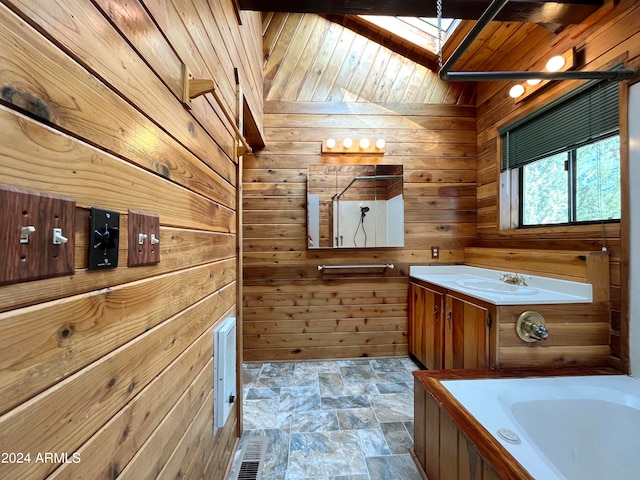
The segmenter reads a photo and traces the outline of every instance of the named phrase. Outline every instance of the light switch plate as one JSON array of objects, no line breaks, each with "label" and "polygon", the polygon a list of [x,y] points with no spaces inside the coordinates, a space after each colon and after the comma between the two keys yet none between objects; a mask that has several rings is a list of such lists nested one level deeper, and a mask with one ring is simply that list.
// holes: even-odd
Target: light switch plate
[{"label": "light switch plate", "polygon": [[88,267],[89,270],[116,268],[118,263],[119,229],[119,224],[120,216],[119,212],[95,207],[92,206],[90,216],[89,248]]},{"label": "light switch plate", "polygon": [[156,264],[160,262],[160,243],[159,216],[156,214],[152,214],[139,211],[128,210],[128,266],[131,267]]},{"label": "light switch plate", "polygon": [[[70,275],[74,274],[75,246],[75,199],[9,186],[0,185],[0,285],[45,278],[55,276]],[[59,229],[59,235],[54,241],[54,229]],[[21,230],[24,234],[21,242]]]}]

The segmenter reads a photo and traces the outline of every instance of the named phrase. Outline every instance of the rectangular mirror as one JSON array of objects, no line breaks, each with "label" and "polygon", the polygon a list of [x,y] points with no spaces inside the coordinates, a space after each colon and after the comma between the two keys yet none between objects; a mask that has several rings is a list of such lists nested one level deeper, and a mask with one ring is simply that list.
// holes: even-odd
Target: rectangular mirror
[{"label": "rectangular mirror", "polygon": [[403,165],[314,165],[308,167],[307,190],[308,248],[365,248],[404,247]]}]

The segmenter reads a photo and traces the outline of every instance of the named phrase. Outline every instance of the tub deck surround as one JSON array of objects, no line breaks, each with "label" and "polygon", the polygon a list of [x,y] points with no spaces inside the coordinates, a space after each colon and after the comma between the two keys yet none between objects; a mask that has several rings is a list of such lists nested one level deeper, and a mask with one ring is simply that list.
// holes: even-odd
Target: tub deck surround
[{"label": "tub deck surround", "polygon": [[524,275],[527,286],[520,286],[508,284],[500,280],[500,276],[509,271],[505,270],[496,270],[460,265],[446,265],[442,266],[410,266],[410,277],[443,287],[489,303],[495,305],[529,305],[583,303],[592,303],[592,288],[590,284],[532,275]]},{"label": "tub deck surround", "polygon": [[[504,480],[519,480],[536,478],[514,458],[512,454],[475,418],[445,386],[447,381],[487,379],[510,379],[602,375],[618,375],[622,373],[607,367],[598,368],[568,367],[560,368],[527,368],[503,370],[483,369],[472,369],[425,371],[414,371],[415,383],[415,441],[414,458],[419,466],[431,480],[437,480],[441,478],[465,478],[464,473],[479,467],[486,472],[485,478],[500,478]],[[440,445],[451,445],[452,437],[455,444],[452,452],[441,451]],[[440,470],[440,463],[444,457],[450,461]],[[448,474],[455,470],[454,476],[443,476],[439,473],[446,470]]]},{"label": "tub deck surround", "polygon": [[[637,431],[640,426],[640,380],[622,374],[607,376],[580,376],[541,378],[447,380],[441,382],[471,414],[536,478],[548,480],[579,479],[583,480],[609,478],[620,480],[636,480],[640,471],[640,458],[636,455]],[[508,429],[507,438],[501,438],[500,432],[505,435],[504,429]]]}]

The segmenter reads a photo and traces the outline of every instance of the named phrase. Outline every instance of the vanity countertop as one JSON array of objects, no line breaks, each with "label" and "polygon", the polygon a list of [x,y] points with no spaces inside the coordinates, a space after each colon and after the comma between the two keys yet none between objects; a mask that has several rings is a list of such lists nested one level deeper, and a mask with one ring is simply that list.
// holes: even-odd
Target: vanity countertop
[{"label": "vanity countertop", "polygon": [[459,265],[410,266],[410,277],[470,296],[495,305],[525,305],[587,303],[592,303],[592,284],[557,279],[532,275],[523,275],[528,286],[512,285],[499,280],[502,273],[516,273],[511,272]]}]

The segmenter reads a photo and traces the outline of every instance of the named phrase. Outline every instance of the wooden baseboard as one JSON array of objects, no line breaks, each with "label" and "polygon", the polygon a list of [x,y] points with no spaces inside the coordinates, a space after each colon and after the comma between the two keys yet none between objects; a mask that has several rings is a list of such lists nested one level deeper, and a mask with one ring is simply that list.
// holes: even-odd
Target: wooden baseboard
[{"label": "wooden baseboard", "polygon": [[229,476],[233,467],[233,465],[238,448],[239,444],[240,438],[236,438],[234,444],[231,455],[226,468],[225,473],[223,478],[229,478]]},{"label": "wooden baseboard", "polygon": [[413,448],[412,448],[408,450],[417,468],[419,473],[423,480],[429,480],[425,472],[419,462]]}]

